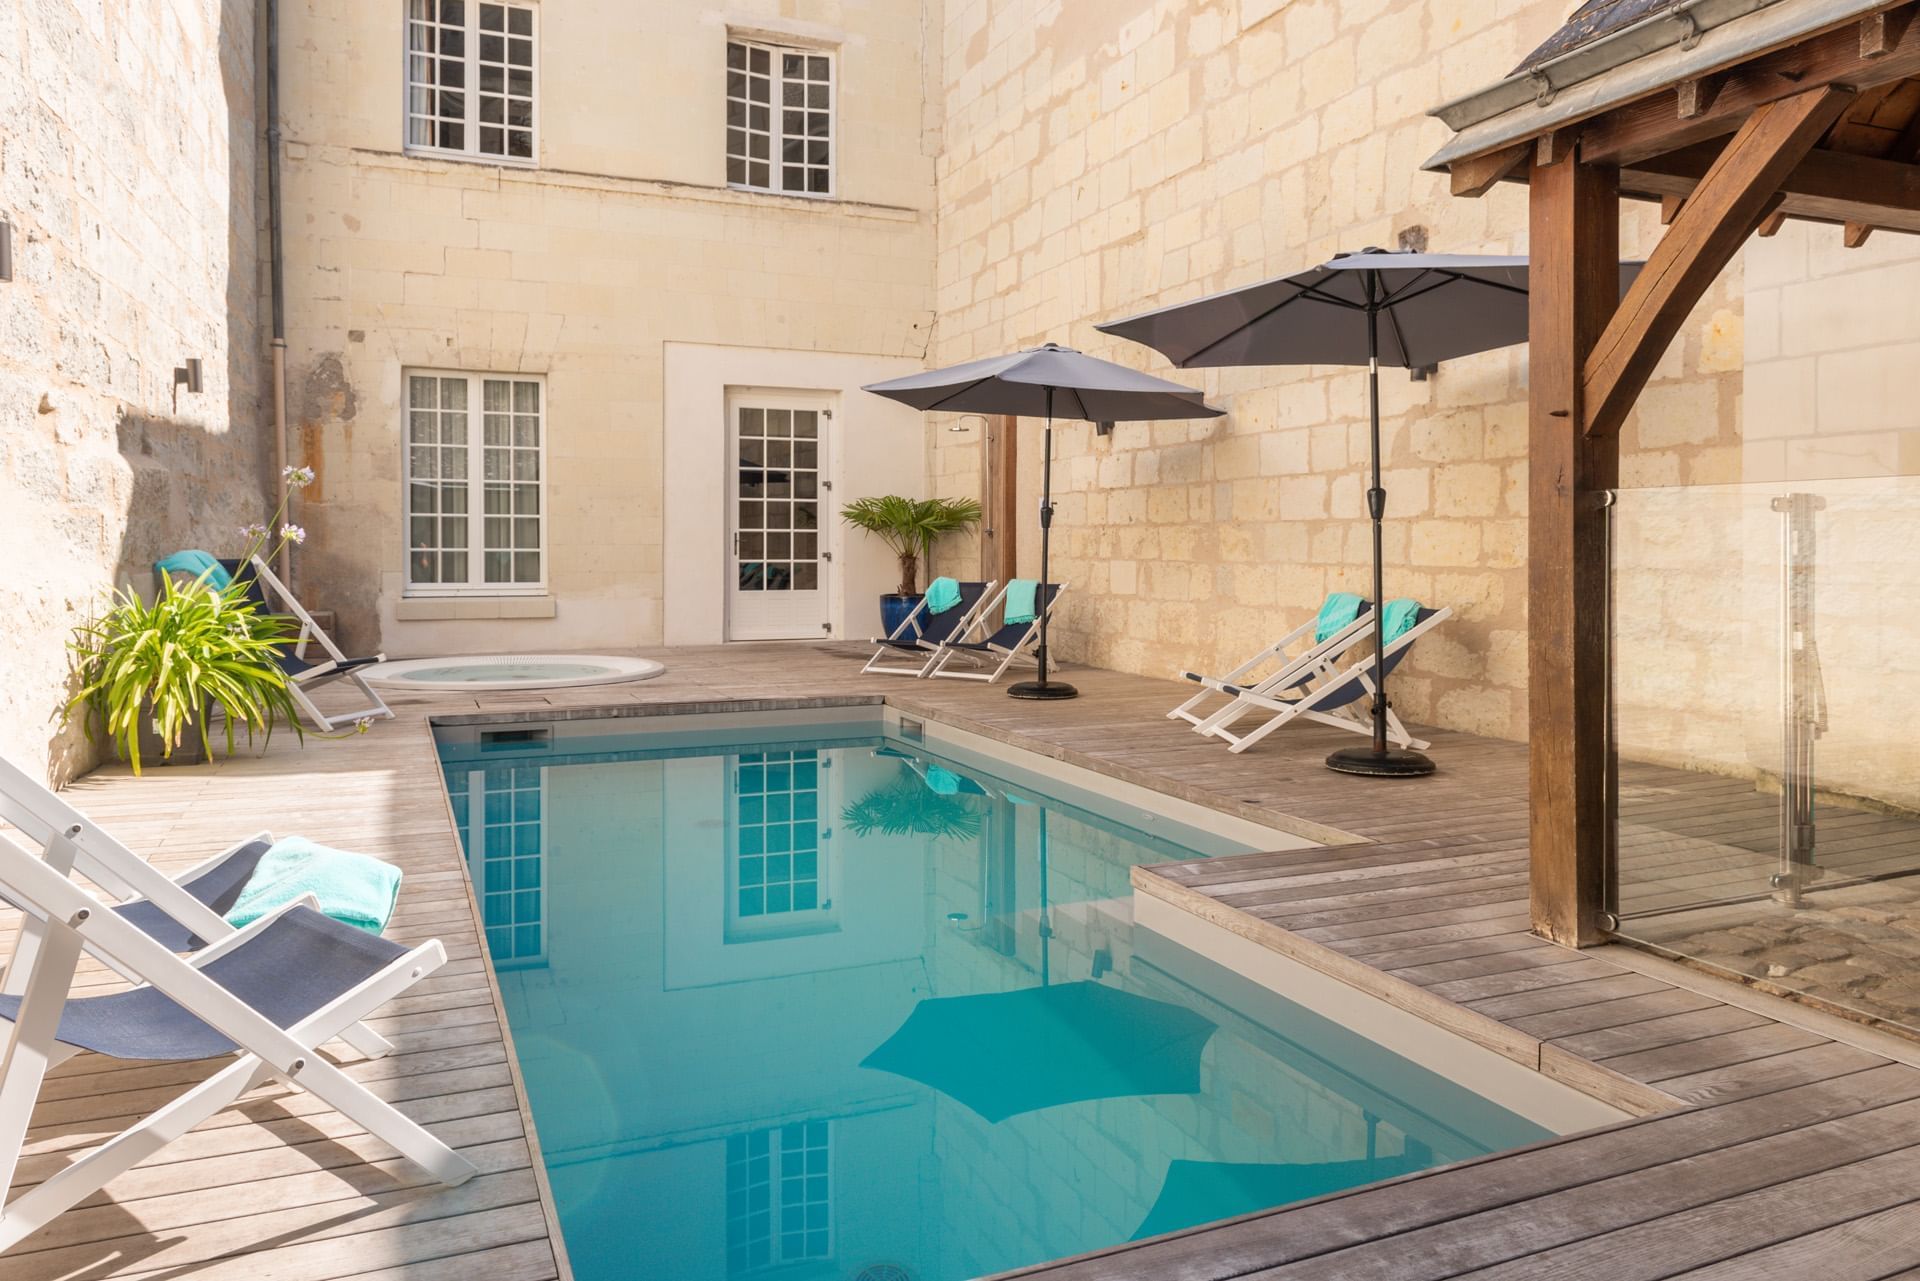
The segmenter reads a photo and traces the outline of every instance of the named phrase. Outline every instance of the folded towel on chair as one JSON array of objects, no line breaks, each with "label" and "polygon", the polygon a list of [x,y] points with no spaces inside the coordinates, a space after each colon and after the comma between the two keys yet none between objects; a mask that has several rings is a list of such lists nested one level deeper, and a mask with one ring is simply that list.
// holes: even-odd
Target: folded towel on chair
[{"label": "folded towel on chair", "polygon": [[1004,622],[1009,625],[1034,622],[1037,617],[1038,580],[1015,578],[1009,582],[1004,600]]},{"label": "folded towel on chair", "polygon": [[201,550],[182,550],[174,553],[155,562],[155,570],[163,575],[183,575],[190,579],[197,579],[205,573],[208,585],[216,591],[224,590],[232,581],[229,572],[208,552]]},{"label": "folded towel on chair", "polygon": [[1352,623],[1358,615],[1362,599],[1358,594],[1347,592],[1330,593],[1317,616],[1315,627],[1315,643],[1322,643]]},{"label": "folded towel on chair", "polygon": [[1408,598],[1398,598],[1388,602],[1384,608],[1381,623],[1384,641],[1390,644],[1413,627],[1417,621],[1421,607],[1418,601]]},{"label": "folded towel on chair", "polygon": [[313,895],[322,914],[377,935],[382,932],[392,913],[402,877],[399,868],[365,855],[332,849],[295,835],[279,840],[263,855],[226,919],[239,928],[303,896]]},{"label": "folded towel on chair", "polygon": [[941,614],[958,605],[962,599],[957,581],[950,577],[942,576],[931,580],[925,595],[926,606],[929,614]]}]

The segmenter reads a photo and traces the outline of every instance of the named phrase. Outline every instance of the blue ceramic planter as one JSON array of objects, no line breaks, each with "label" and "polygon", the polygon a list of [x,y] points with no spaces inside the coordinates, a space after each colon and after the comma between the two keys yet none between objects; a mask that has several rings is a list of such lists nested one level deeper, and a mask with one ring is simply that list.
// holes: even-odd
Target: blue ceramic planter
[{"label": "blue ceramic planter", "polygon": [[[880,596],[882,623],[881,635],[891,637],[922,600],[923,595],[891,593]],[[917,639],[919,635],[919,625],[917,621],[901,639]]]}]

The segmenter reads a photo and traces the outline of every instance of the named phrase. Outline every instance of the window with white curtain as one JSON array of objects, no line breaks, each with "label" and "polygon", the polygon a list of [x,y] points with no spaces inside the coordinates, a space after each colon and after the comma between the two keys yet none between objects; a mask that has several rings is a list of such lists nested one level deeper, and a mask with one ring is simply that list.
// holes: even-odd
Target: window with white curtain
[{"label": "window with white curtain", "polygon": [[407,593],[413,595],[532,593],[545,587],[544,486],[545,414],[544,380],[529,376],[410,370],[406,375],[406,527],[408,543]]},{"label": "window with white curtain", "polygon": [[535,82],[536,12],[532,6],[471,0],[408,0],[406,43],[406,147],[410,151],[531,164],[536,159],[534,86]]}]

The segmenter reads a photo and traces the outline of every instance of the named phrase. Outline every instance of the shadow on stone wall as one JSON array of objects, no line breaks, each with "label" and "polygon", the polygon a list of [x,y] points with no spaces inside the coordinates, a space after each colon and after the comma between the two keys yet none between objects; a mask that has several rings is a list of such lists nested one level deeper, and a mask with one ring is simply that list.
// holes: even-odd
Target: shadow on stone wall
[{"label": "shadow on stone wall", "polygon": [[[63,398],[99,446],[109,421],[125,480],[81,493],[73,478],[86,464],[86,441],[60,437],[70,509],[92,505],[92,530],[68,538],[76,559],[111,567],[111,582],[77,583],[67,597],[68,628],[34,643],[63,644],[74,626],[105,606],[110,590],[127,585],[149,597],[156,587],[152,563],[170,552],[196,546],[226,556],[240,551],[238,529],[270,512],[274,487],[270,414],[263,413],[268,385],[261,291],[261,120],[256,95],[257,31],[252,0],[222,0],[214,33],[227,135],[225,208],[185,207],[183,220],[209,254],[222,258],[213,291],[198,294],[195,273],[209,269],[205,262],[145,261],[128,289],[141,308],[131,319],[96,290],[89,310],[60,316],[62,324],[99,330],[128,322],[166,334],[157,344],[145,335],[115,334],[115,341],[133,352],[136,404],[110,374],[93,379],[62,362],[34,372],[52,386],[83,381]],[[89,740],[82,715],[63,712],[79,688],[69,657],[65,687],[48,690],[47,771],[62,784],[111,755],[111,749]],[[137,87],[124,81],[102,86],[108,110],[72,142],[74,151],[108,155],[125,141],[112,121],[120,108],[136,109]],[[203,389],[198,395],[172,385],[172,369],[191,357],[203,360]],[[83,242],[65,245],[64,254],[91,272],[91,247]],[[194,185],[184,180],[174,190],[191,195]],[[215,238],[215,219],[225,230],[224,242]],[[205,134],[217,140],[217,126],[210,120]],[[90,414],[78,398],[93,397]]]}]

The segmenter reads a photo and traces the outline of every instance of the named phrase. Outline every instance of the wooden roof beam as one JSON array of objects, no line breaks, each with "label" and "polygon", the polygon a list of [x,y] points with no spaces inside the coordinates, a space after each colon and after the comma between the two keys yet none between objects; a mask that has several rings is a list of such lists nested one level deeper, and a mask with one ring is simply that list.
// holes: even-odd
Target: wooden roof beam
[{"label": "wooden roof beam", "polygon": [[1586,433],[1595,437],[1615,434],[1688,313],[1760,221],[1776,210],[1780,182],[1793,171],[1853,101],[1854,93],[1829,85],[1766,104],[1752,114],[1699,182],[1620,303],[1585,362],[1580,403]]},{"label": "wooden roof beam", "polygon": [[1713,74],[1719,85],[1710,102],[1691,118],[1680,117],[1680,91],[1677,87],[1622,106],[1579,125],[1581,157],[1585,162],[1629,167],[1641,160],[1732,132],[1759,107],[1829,84],[1859,90],[1920,75],[1920,23],[1912,22],[1920,4],[1908,4],[1880,15],[1888,19],[1876,52],[1863,55],[1861,29],[1853,23]]},{"label": "wooden roof beam", "polygon": [[[1782,214],[1838,222],[1854,221],[1898,231],[1920,232],[1920,167],[1890,160],[1819,149],[1809,152],[1780,182],[1776,190],[1783,195]],[[1621,186],[1626,192],[1666,198],[1690,196],[1723,151],[1711,142],[1642,161],[1621,172]]]},{"label": "wooden roof beam", "polygon": [[1502,181],[1515,175],[1534,150],[1530,141],[1456,163],[1450,171],[1451,194],[1456,197],[1480,197]]},{"label": "wooden roof beam", "polygon": [[1868,59],[1886,56],[1898,45],[1913,17],[1913,9],[1901,9],[1876,13],[1861,19],[1858,25],[1860,57]]}]

